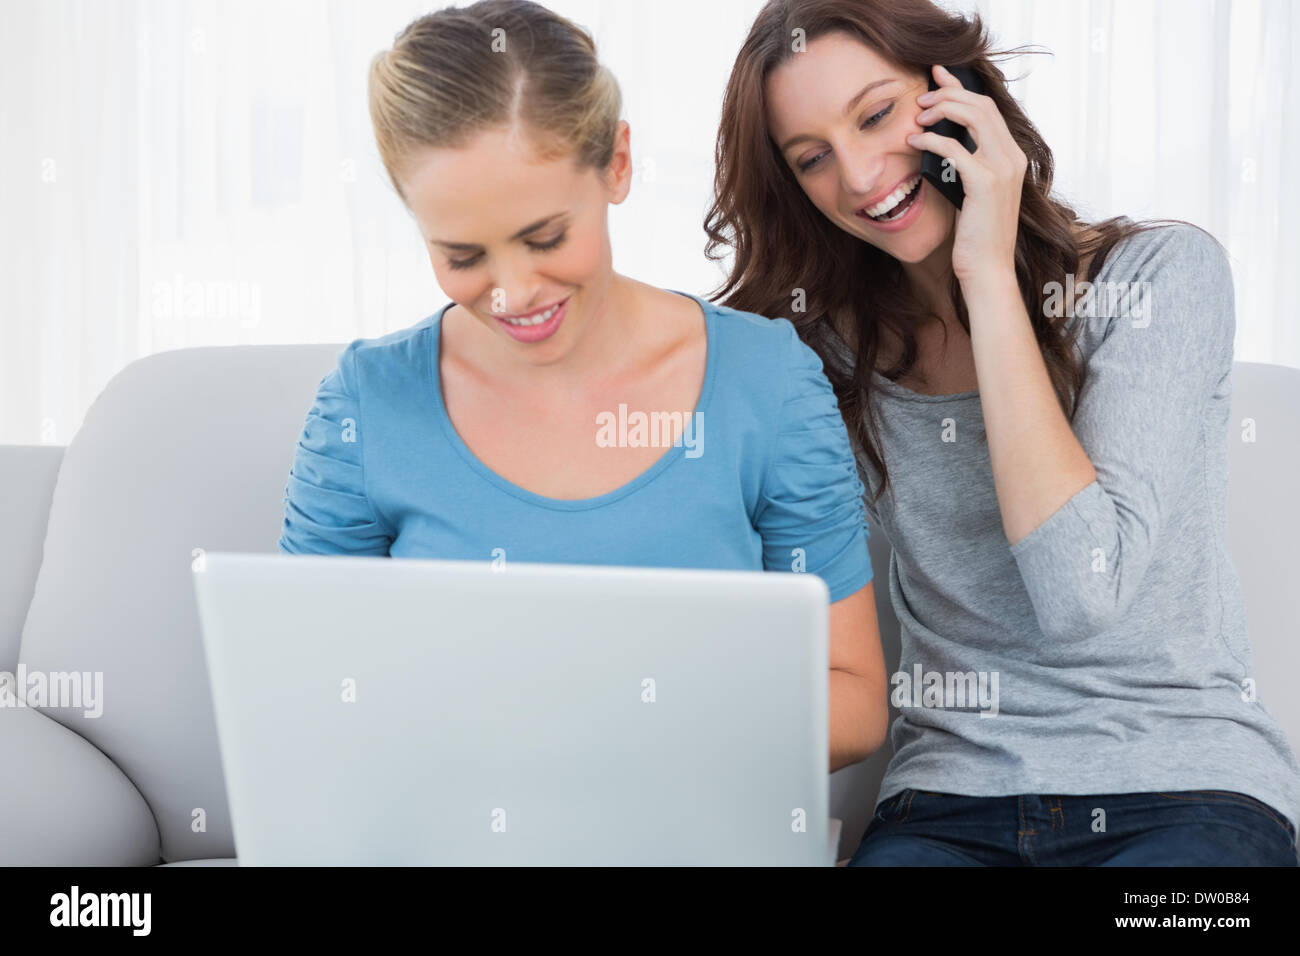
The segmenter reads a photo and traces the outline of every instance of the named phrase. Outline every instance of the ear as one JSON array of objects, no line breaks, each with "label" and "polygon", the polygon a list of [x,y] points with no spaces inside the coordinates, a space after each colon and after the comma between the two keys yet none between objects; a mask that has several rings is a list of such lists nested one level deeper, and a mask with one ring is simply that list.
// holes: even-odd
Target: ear
[{"label": "ear", "polygon": [[630,191],[631,183],[635,171],[630,148],[630,125],[624,120],[620,120],[616,126],[614,148],[610,163],[604,174],[604,180],[609,202],[619,205],[627,196]]}]

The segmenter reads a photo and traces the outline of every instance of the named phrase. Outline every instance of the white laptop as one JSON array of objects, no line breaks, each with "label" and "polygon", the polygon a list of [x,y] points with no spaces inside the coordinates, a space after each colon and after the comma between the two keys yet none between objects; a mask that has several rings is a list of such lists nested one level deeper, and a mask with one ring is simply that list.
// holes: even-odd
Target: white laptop
[{"label": "white laptop", "polygon": [[245,865],[828,865],[828,591],[812,574],[650,569],[510,563],[501,569],[482,563],[364,557],[208,552],[193,571],[239,864]]}]

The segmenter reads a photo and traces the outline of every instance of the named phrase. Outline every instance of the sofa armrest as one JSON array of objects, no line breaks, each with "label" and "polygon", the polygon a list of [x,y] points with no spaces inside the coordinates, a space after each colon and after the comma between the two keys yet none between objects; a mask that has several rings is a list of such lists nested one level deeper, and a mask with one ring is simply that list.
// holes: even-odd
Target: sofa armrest
[{"label": "sofa armrest", "polygon": [[4,527],[4,534],[0,535],[0,671],[13,671],[17,661],[22,630],[33,593],[42,558],[43,545],[54,488],[65,448],[61,446],[0,445],[0,527]]},{"label": "sofa armrest", "polygon": [[141,866],[160,862],[161,840],[153,813],[136,787],[106,755],[73,731],[35,709],[19,705],[13,695],[0,690],[0,866]]}]

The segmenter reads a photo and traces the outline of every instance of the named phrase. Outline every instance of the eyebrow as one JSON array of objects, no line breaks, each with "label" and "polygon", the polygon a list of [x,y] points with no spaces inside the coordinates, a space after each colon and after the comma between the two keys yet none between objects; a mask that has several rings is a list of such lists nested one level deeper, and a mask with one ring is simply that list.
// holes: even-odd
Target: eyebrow
[{"label": "eyebrow", "polygon": [[[878,87],[891,83],[896,82],[896,78],[885,78],[868,84],[864,87],[848,101],[843,110],[842,116],[847,116],[858,104],[865,95]],[[814,140],[818,138],[808,134],[799,134],[785,141],[780,147],[780,151],[784,152],[792,146],[805,141]]]},{"label": "eyebrow", "polygon": [[[562,212],[557,212],[535,222],[523,228],[510,237],[510,241],[517,240],[536,231],[567,214]],[[474,251],[482,248],[480,245],[450,242],[431,238],[430,242],[452,250],[465,251]]]}]

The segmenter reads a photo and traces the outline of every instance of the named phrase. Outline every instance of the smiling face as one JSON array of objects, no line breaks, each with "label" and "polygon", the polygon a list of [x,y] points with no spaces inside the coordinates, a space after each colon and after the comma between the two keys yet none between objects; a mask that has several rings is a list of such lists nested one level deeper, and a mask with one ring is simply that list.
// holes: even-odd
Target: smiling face
[{"label": "smiling face", "polygon": [[[919,176],[922,152],[908,144],[907,135],[924,131],[915,118],[922,110],[915,98],[928,89],[928,77],[899,70],[866,44],[843,32],[833,32],[820,36],[771,72],[766,82],[767,122],[773,141],[810,200],[831,222],[905,263],[921,263],[942,250],[952,233],[956,209]],[[897,203],[898,197],[919,181],[916,193]],[[883,219],[895,216],[893,221],[874,221],[867,216],[868,211]]]},{"label": "smiling face", "polygon": [[401,177],[402,189],[424,239],[439,286],[515,354],[530,364],[541,365],[561,360],[582,337],[586,323],[606,293],[614,276],[606,213],[609,202],[619,203],[627,195],[630,177],[627,125],[621,122],[613,160],[605,179],[591,168],[578,168],[570,157],[541,162],[526,137],[507,129],[482,132],[461,149],[427,148],[417,153]]}]

